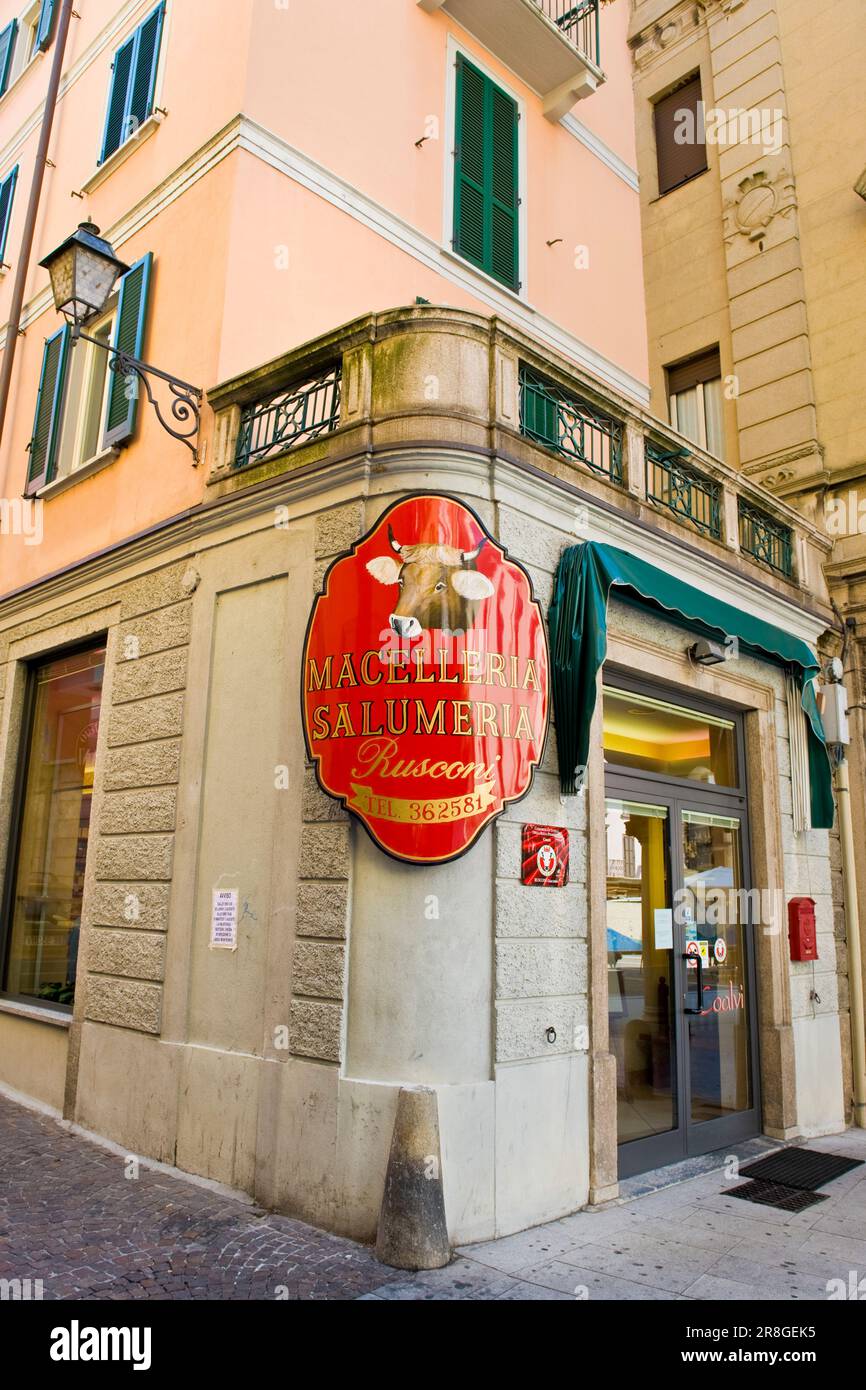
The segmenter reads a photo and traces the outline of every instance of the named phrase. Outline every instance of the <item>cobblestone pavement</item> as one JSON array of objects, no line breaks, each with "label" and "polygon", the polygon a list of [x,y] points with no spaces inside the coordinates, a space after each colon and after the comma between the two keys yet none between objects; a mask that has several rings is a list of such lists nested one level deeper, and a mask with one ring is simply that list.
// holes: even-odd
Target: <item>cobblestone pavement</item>
[{"label": "cobblestone pavement", "polygon": [[124,1158],[64,1129],[51,1119],[0,1097],[0,1279],[42,1279],[44,1299],[353,1299],[397,1276],[377,1262],[368,1249],[349,1240],[334,1237],[288,1217],[271,1214],[226,1195],[142,1165],[135,1181],[124,1176]]},{"label": "cobblestone pavement", "polygon": [[[860,1287],[860,1298],[866,1296],[866,1166],[852,1170],[823,1189],[829,1199],[796,1215],[751,1204],[728,1195],[731,1182],[719,1165],[668,1186],[596,1212],[582,1212],[517,1235],[463,1249],[445,1270],[409,1275],[386,1269],[362,1246],[143,1165],[136,1180],[125,1178],[123,1158],[61,1127],[51,1119],[0,1097],[0,1279],[42,1279],[44,1299],[262,1299],[491,1300],[825,1300],[832,1289]],[[809,1147],[866,1160],[866,1131],[809,1141]]]}]

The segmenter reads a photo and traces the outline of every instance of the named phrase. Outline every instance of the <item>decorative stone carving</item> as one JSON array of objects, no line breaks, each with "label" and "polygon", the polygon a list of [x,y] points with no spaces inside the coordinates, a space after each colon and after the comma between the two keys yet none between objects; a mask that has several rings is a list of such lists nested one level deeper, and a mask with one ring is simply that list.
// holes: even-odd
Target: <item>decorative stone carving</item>
[{"label": "decorative stone carving", "polygon": [[691,2],[678,10],[674,9],[661,21],[642,31],[632,42],[634,49],[634,61],[637,68],[641,69],[645,67],[684,36],[690,36],[701,21],[701,6]]},{"label": "decorative stone carving", "polygon": [[753,170],[738,182],[733,193],[726,198],[724,206],[725,237],[728,242],[740,235],[753,242],[764,238],[772,221],[777,217],[787,217],[796,209],[796,196],[793,175],[784,165],[778,165],[775,171],[768,164]]}]

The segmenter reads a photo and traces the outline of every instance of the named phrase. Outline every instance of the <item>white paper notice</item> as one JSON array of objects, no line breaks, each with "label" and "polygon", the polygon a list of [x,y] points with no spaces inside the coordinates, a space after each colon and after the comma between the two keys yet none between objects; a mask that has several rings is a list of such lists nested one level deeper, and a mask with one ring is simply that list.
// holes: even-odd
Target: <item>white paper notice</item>
[{"label": "white paper notice", "polygon": [[238,890],[214,890],[212,897],[212,914],[210,947],[235,950],[237,946]]},{"label": "white paper notice", "polygon": [[655,948],[660,950],[673,948],[673,915],[671,909],[655,909],[654,916]]}]

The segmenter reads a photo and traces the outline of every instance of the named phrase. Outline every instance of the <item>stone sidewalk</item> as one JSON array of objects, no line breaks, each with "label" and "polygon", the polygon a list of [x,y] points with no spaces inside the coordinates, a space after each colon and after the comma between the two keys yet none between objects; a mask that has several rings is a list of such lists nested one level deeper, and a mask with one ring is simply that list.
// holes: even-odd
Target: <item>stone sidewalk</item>
[{"label": "stone sidewalk", "polygon": [[[866,1287],[866,1165],[824,1188],[830,1199],[795,1215],[750,1204],[726,1194],[731,1184],[721,1166],[595,1213],[580,1213],[521,1234],[459,1251],[447,1270],[411,1275],[388,1270],[364,1247],[170,1173],[141,1166],[137,1179],[125,1177],[125,1158],[69,1131],[51,1119],[0,1096],[0,1279],[42,1280],[44,1299],[557,1300],[698,1300],[703,1299],[826,1300],[829,1287]],[[866,1131],[851,1131],[808,1146],[866,1160]]]}]

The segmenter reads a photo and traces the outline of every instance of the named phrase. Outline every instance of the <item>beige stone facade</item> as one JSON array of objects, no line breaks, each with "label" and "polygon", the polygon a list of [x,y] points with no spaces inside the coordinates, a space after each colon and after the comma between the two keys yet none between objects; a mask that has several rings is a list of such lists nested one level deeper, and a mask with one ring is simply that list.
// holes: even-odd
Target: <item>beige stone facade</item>
[{"label": "beige stone facade", "polygon": [[[130,1150],[254,1193],[260,1202],[364,1239],[375,1234],[399,1086],[425,1083],[437,1092],[448,1230],[454,1242],[488,1238],[562,1215],[616,1193],[616,1075],[608,1043],[603,769],[596,737],[587,794],[561,797],[553,735],[531,788],[461,860],[426,870],[389,860],[317,785],[305,761],[300,722],[300,661],[307,615],[327,564],[365,531],[393,499],[413,490],[442,490],[463,497],[529,572],[545,614],[562,549],[582,538],[619,543],[710,593],[734,594],[753,612],[816,645],[831,619],[820,577],[828,544],[806,519],[721,463],[704,460],[736,507],[737,489],[773,508],[795,529],[802,579],[782,580],[739,551],[735,530],[712,542],[643,496],[642,444],[663,426],[502,323],[462,311],[422,308],[373,315],[209,393],[224,451],[213,457],[206,501],[184,517],[3,601],[3,838],[7,839],[27,661],[99,633],[108,644],[82,926],[81,965],[72,1018],[0,1001],[0,1079]],[[818,903],[821,958],[817,967],[788,963],[784,928],[757,936],[763,1129],[782,1138],[836,1131],[844,1124],[844,1088],[832,899],[833,841],[828,831],[794,832],[784,677],[777,667],[747,656],[716,670],[693,667],[681,628],[612,602],[608,670],[641,671],[686,701],[697,693],[723,700],[746,718],[755,881],[811,893]],[[542,363],[553,378],[618,413],[629,445],[626,487],[535,444],[520,431],[518,362]],[[255,467],[231,468],[240,403],[311,372],[339,352],[346,385],[337,429]],[[520,882],[519,826],[529,820],[569,827],[572,871],[568,887],[542,897]],[[211,950],[208,939],[213,891],[238,891],[238,950]],[[441,385],[432,408],[423,387],[432,375]]]},{"label": "beige stone facade", "polygon": [[[866,30],[859,0],[841,0],[819,9],[803,0],[708,0],[704,3],[633,0],[631,22],[653,409],[663,417],[668,411],[666,368],[718,344],[724,388],[724,456],[744,477],[758,481],[813,521],[833,545],[824,567],[834,604],[837,651],[847,627],[845,668],[851,709],[851,773],[855,813],[862,824],[864,800],[863,590],[866,544],[857,505],[866,480],[866,439],[861,408],[866,318],[866,279],[863,274],[866,204],[859,189],[864,160]],[[698,72],[707,119],[706,171],[659,197],[653,112],[655,101]],[[861,921],[866,900],[866,864],[860,836],[857,871]],[[837,937],[844,937],[839,865],[833,870]],[[838,990],[845,1008],[847,981],[843,946]],[[713,127],[713,112],[726,118]]]}]

